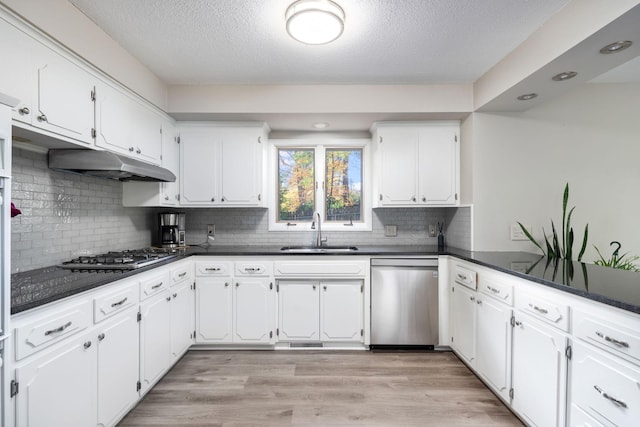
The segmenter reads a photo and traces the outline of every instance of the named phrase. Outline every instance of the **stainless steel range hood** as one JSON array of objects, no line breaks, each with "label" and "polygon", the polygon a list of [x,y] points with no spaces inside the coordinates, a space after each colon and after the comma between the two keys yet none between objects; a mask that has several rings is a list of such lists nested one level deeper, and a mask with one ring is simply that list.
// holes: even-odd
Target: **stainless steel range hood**
[{"label": "stainless steel range hood", "polygon": [[110,152],[87,149],[51,149],[48,153],[48,162],[49,168],[121,181],[142,181],[173,182],[177,179],[174,174],[167,169]]}]

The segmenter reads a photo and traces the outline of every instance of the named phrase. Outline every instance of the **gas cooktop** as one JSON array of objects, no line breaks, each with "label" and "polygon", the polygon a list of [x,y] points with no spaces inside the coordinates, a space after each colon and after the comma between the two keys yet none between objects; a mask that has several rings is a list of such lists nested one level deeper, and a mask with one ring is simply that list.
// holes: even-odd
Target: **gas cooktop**
[{"label": "gas cooktop", "polygon": [[81,256],[60,264],[59,267],[67,269],[82,271],[111,270],[131,270],[144,267],[176,257],[178,254],[177,250],[157,248],[145,248],[143,249],[129,250],[108,252],[104,254],[87,256]]}]

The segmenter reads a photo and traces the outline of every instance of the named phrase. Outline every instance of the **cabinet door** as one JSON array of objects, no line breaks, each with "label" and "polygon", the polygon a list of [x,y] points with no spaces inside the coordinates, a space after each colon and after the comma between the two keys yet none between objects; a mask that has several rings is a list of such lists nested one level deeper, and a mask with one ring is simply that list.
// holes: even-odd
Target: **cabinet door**
[{"label": "cabinet door", "polygon": [[162,118],[149,108],[138,101],[134,101],[134,112],[133,133],[137,157],[141,160],[151,163],[161,165],[162,143]]},{"label": "cabinet door", "polygon": [[453,285],[451,297],[451,312],[452,340],[451,345],[466,362],[475,368],[475,357],[476,315],[476,292],[463,286]]},{"label": "cabinet door", "polygon": [[96,123],[97,129],[96,144],[97,146],[108,150],[135,157],[136,153],[135,143],[133,131],[134,109],[132,100],[127,97],[123,93],[109,85],[103,84],[99,84],[96,90]]},{"label": "cabinet door", "polygon": [[20,104],[13,110],[13,119],[30,124],[35,112],[33,104],[34,92],[37,86],[37,76],[34,56],[44,55],[44,47],[26,34],[6,21],[0,18],[0,51],[5,59],[4,66],[0,67],[0,91],[20,100]]},{"label": "cabinet door", "polygon": [[162,166],[175,174],[177,180],[173,182],[160,183],[161,189],[160,204],[164,206],[173,206],[178,205],[179,198],[180,152],[180,147],[177,138],[176,130],[172,123],[165,121],[162,128]]},{"label": "cabinet door", "polygon": [[97,391],[96,376],[96,345],[87,334],[60,348],[43,355],[31,362],[15,369],[16,380],[19,384],[19,393],[15,396],[16,406],[15,426],[26,427],[63,426],[68,427],[84,427],[96,424]]},{"label": "cabinet door", "polygon": [[398,128],[380,130],[380,140],[375,142],[379,145],[379,157],[380,171],[379,182],[380,194],[376,195],[381,205],[413,205],[417,203],[418,169],[418,152],[419,130],[415,128]]},{"label": "cabinet door", "polygon": [[98,383],[98,426],[111,426],[127,412],[138,400],[138,393],[136,385],[139,378],[139,328],[137,320],[138,307],[133,307],[125,313],[119,315],[99,330],[97,337],[98,351],[97,379]]},{"label": "cabinet door", "polygon": [[273,301],[274,295],[273,282],[267,279],[243,279],[235,281],[234,288],[235,292],[234,299],[234,330],[233,341],[240,343],[269,343],[273,341],[273,323],[274,315],[273,308],[274,306]]},{"label": "cabinet door", "polygon": [[210,130],[204,129],[182,129],[181,133],[180,156],[180,205],[212,205],[219,200],[218,191],[216,187],[219,173],[219,165],[218,150],[219,142],[215,139]]},{"label": "cabinet door", "polygon": [[420,131],[419,164],[420,188],[419,202],[431,205],[446,205],[455,204],[457,200],[457,127],[449,126],[433,126],[424,128]]},{"label": "cabinet door", "polygon": [[221,185],[220,202],[224,204],[245,205],[259,205],[259,184],[261,176],[261,151],[259,135],[254,129],[232,129],[224,132],[220,147],[221,166],[221,175],[220,179]]},{"label": "cabinet door", "polygon": [[320,337],[322,341],[340,341],[361,342],[363,339],[363,296],[362,281],[354,280],[355,281],[335,282],[321,282],[320,301]]},{"label": "cabinet door", "polygon": [[279,334],[278,336],[280,341],[319,341],[319,308],[318,283],[310,281],[301,281],[299,282],[279,283]]},{"label": "cabinet door", "polygon": [[140,367],[141,393],[144,394],[149,388],[155,384],[169,367],[171,362],[171,308],[170,303],[171,297],[167,290],[141,304],[140,345]]},{"label": "cabinet door", "polygon": [[511,360],[511,342],[512,328],[510,322],[512,312],[511,308],[490,298],[477,294],[477,313],[476,368],[479,373],[505,400],[509,399],[508,394],[510,386]]},{"label": "cabinet door", "polygon": [[232,292],[230,278],[198,278],[196,282],[196,343],[228,343],[232,342]]},{"label": "cabinet door", "polygon": [[42,59],[38,59],[37,71],[38,75],[37,102],[38,111],[32,122],[34,126],[69,137],[82,142],[93,145],[94,107],[92,96],[96,81],[90,74],[53,51],[49,51]]},{"label": "cabinet door", "polygon": [[567,343],[566,336],[554,328],[543,324],[529,316],[516,311],[515,318],[515,325],[513,329],[512,386],[513,390],[512,407],[529,424],[533,426],[563,426],[565,417],[564,399],[566,387],[566,372],[567,364],[565,354]]},{"label": "cabinet door", "polygon": [[191,282],[187,281],[175,286],[170,289],[172,301],[171,304],[171,353],[174,360],[180,357],[187,351],[191,344],[194,328],[194,296]]}]

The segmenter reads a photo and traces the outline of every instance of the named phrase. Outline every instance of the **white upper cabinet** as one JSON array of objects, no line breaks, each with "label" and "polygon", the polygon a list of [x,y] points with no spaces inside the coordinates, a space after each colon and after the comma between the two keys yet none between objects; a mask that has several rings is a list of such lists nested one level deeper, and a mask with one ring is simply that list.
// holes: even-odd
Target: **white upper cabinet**
[{"label": "white upper cabinet", "polygon": [[395,206],[418,206],[457,205],[459,201],[459,122],[450,122],[392,123],[383,123],[375,124],[372,129],[373,138],[375,179],[374,186],[374,207]]},{"label": "white upper cabinet", "polygon": [[96,146],[140,160],[159,165],[161,161],[162,139],[162,128],[163,118],[137,100],[123,91],[109,84],[101,83],[96,89],[96,123],[97,127],[96,140]]},{"label": "white upper cabinet", "polygon": [[267,138],[267,128],[262,123],[242,126],[198,125],[186,125],[180,128],[181,137],[180,152],[180,204],[195,206],[264,206],[263,155]]},{"label": "white upper cabinet", "polygon": [[0,19],[0,50],[5,58],[10,58],[0,72],[0,90],[22,101],[14,111],[14,118],[18,126],[45,133],[50,136],[58,137],[76,143],[93,145],[94,113],[93,92],[97,78],[58,50],[46,47],[43,43],[25,32],[19,23]]}]

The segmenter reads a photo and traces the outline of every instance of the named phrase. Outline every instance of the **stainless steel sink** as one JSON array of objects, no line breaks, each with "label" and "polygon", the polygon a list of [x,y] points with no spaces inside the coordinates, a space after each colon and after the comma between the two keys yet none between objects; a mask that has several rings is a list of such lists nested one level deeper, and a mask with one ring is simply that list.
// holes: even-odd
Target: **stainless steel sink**
[{"label": "stainless steel sink", "polygon": [[297,253],[344,253],[353,252],[358,250],[358,248],[354,246],[286,246],[279,249],[284,252]]}]

